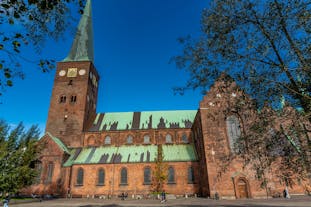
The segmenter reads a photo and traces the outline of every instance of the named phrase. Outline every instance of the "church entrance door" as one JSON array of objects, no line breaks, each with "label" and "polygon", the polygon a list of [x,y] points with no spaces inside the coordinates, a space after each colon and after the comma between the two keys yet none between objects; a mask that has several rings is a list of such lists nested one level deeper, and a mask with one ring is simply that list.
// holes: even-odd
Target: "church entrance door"
[{"label": "church entrance door", "polygon": [[240,178],[237,183],[237,189],[239,196],[239,198],[247,198],[249,197],[248,193],[248,189],[247,184],[245,180]]}]

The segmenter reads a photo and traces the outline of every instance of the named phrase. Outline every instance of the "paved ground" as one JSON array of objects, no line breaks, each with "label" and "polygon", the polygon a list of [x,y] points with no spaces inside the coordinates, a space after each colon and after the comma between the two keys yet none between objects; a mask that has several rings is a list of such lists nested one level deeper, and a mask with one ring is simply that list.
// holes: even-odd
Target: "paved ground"
[{"label": "paved ground", "polygon": [[197,207],[201,206],[220,207],[235,207],[239,206],[264,207],[275,207],[279,206],[286,207],[311,207],[311,196],[299,196],[289,199],[285,199],[281,198],[275,199],[258,199],[236,200],[219,200],[219,201],[203,198],[194,198],[169,200],[165,203],[162,203],[158,200],[134,200],[130,199],[123,201],[119,199],[104,200],[98,199],[63,199],[47,200],[40,202],[37,201],[29,203],[22,203],[18,204],[11,203],[10,206],[17,207],[106,207],[110,206],[114,207],[123,206],[135,206],[140,207],[163,206],[186,207]]}]

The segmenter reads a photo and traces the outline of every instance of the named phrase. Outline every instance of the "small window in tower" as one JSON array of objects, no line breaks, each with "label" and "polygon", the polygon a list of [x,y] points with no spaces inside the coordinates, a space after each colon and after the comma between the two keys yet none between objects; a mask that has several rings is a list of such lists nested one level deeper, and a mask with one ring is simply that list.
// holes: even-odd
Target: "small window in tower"
[{"label": "small window in tower", "polygon": [[60,98],[59,103],[65,103],[66,101],[66,96],[64,95],[63,94]]},{"label": "small window in tower", "polygon": [[76,102],[77,98],[76,96],[71,96],[71,103],[75,103]]}]

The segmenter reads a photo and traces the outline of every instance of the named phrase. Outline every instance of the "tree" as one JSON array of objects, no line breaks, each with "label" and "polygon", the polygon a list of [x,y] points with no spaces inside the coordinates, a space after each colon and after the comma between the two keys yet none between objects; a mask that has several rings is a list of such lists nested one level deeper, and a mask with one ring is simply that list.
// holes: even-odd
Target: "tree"
[{"label": "tree", "polygon": [[269,181],[268,177],[271,172],[280,179],[279,180],[287,186],[291,186],[296,183],[311,178],[311,156],[310,145],[311,141],[308,132],[310,129],[310,123],[306,117],[300,115],[298,111],[289,106],[285,106],[285,107],[277,111],[265,106],[261,111],[257,112],[256,119],[254,119],[249,123],[251,127],[241,137],[235,145],[239,152],[237,155],[243,157],[246,165],[251,165],[256,174],[256,178],[262,182],[262,187],[267,188]]},{"label": "tree", "polygon": [[162,192],[164,183],[167,177],[167,166],[164,162],[164,158],[162,145],[158,145],[157,148],[157,156],[155,159],[155,167],[153,171],[152,182],[152,187],[154,192]]},{"label": "tree", "polygon": [[38,174],[37,169],[35,169],[34,163],[37,156],[38,150],[36,143],[39,137],[39,130],[37,126],[33,126],[26,131],[22,123],[12,129],[4,121],[0,121],[0,192],[8,192],[15,193],[22,188],[26,186],[31,185],[34,181]]},{"label": "tree", "polygon": [[205,91],[223,71],[231,75],[246,92],[256,99],[260,107],[268,103],[273,107],[281,101],[283,97],[295,107],[302,107],[307,116],[311,119],[311,44],[311,2],[306,0],[261,1],[251,0],[213,0],[207,9],[203,10],[201,24],[202,31],[201,35],[197,40],[190,37],[179,39],[184,47],[183,54],[173,57],[173,60],[179,68],[184,69],[190,73],[190,78],[185,86],[175,88],[177,92],[183,93],[186,89],[195,88],[201,88]]},{"label": "tree", "polygon": [[84,4],[85,0],[30,0],[26,1],[20,0],[5,0],[0,2],[0,24],[1,28],[0,37],[0,96],[7,87],[13,86],[13,79],[17,77],[24,78],[24,72],[21,68],[22,63],[26,61],[36,64],[39,69],[43,72],[47,72],[55,67],[54,60],[42,58],[38,60],[33,59],[28,60],[23,53],[23,49],[26,47],[34,47],[35,52],[39,55],[44,44],[44,41],[50,38],[57,40],[61,36],[73,19],[71,16],[70,7],[75,4],[79,5],[80,13],[82,13],[82,7]]}]

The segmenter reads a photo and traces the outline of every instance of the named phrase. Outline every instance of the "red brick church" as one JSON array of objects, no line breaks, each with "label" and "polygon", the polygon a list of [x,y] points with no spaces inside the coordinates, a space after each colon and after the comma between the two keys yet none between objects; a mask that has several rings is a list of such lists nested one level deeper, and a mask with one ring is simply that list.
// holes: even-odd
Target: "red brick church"
[{"label": "red brick church", "polygon": [[[226,170],[219,176],[223,164],[222,157],[234,152],[233,148],[234,142],[240,135],[242,127],[247,127],[247,123],[254,113],[247,107],[243,116],[239,116],[231,109],[231,105],[237,97],[244,95],[232,79],[224,75],[219,78],[199,103],[197,110],[145,111],[138,112],[100,113],[96,112],[96,108],[100,78],[93,62],[93,37],[91,13],[91,2],[88,0],[79,24],[78,30],[68,57],[58,63],[52,93],[45,134],[40,141],[42,145],[42,152],[37,166],[41,173],[37,180],[37,184],[27,188],[28,193],[41,194],[50,194],[66,196],[69,190],[72,196],[116,196],[125,191],[130,196],[146,196],[152,191],[152,178],[158,146],[162,146],[167,175],[164,187],[166,192],[177,196],[196,195],[213,197],[217,191],[221,198],[245,198],[264,197],[267,193],[265,189],[260,188],[260,183],[255,179],[254,174],[250,169],[244,168],[241,160],[236,159],[229,163]],[[270,191],[281,191],[285,187],[272,177],[270,185]],[[302,186],[297,185],[290,193],[303,193]]]}]

